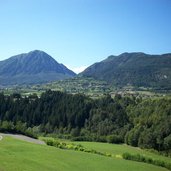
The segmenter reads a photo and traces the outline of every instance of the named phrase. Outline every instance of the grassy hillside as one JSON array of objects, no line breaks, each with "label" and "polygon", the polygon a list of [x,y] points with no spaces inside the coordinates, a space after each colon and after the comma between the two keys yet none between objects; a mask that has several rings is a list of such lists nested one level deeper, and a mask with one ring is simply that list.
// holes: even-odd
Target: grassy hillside
[{"label": "grassy hillside", "polygon": [[[63,150],[43,145],[38,145],[14,139],[10,137],[4,137],[2,141],[0,141],[0,171],[39,171],[37,170],[46,171],[104,171],[125,171],[129,170],[134,171],[149,171],[166,171],[166,169],[147,164],[136,162],[128,161],[118,158],[111,158],[88,153],[80,152],[69,150]],[[87,144],[93,148],[97,148],[100,150],[105,149],[103,150],[117,151],[118,154],[121,153],[124,148],[118,146],[99,143],[84,143],[85,147]],[[133,150],[130,148],[131,152]]]},{"label": "grassy hillside", "polygon": [[144,155],[150,157],[154,159],[158,159],[169,162],[171,161],[171,158],[162,156],[163,155],[159,155],[145,150],[143,150],[137,147],[128,146],[128,145],[111,144],[106,143],[104,144],[105,143],[91,142],[73,142],[79,144],[80,144],[89,149],[94,149],[101,152],[105,152],[110,153],[117,157],[122,156],[123,153],[127,152],[133,154],[139,154]]}]

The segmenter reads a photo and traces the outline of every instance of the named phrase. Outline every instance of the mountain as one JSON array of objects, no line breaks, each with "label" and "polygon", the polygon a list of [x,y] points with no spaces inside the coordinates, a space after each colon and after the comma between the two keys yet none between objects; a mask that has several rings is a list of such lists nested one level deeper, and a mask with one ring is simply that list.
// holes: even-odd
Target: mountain
[{"label": "mountain", "polygon": [[67,78],[73,77],[77,74],[70,70],[62,64],[60,64],[56,61],[49,55],[43,51],[35,50],[28,53],[25,53],[17,55],[3,61],[0,61],[0,85],[24,84],[28,84],[41,83],[57,80],[61,80]]},{"label": "mountain", "polygon": [[157,55],[151,55],[139,52],[140,53],[124,53],[118,56],[110,56],[106,59],[100,62],[94,64],[81,73],[80,75],[88,77],[92,77],[98,80],[104,80],[108,82],[110,84],[117,86],[122,87],[130,85],[136,87],[148,87],[160,89],[171,89],[171,53],[167,54]]}]

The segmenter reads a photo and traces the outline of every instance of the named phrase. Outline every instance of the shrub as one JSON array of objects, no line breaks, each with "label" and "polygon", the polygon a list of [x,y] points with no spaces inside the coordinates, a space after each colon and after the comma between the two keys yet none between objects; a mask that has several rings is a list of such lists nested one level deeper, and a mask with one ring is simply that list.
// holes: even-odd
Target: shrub
[{"label": "shrub", "polygon": [[136,154],[124,153],[122,156],[123,158],[127,160],[131,160],[141,162],[147,163],[162,167],[166,168],[170,170],[171,170],[171,163],[166,162],[161,160],[158,160],[143,156],[144,155]]},{"label": "shrub", "polygon": [[132,160],[132,155],[128,153],[123,153],[122,157],[127,160]]},{"label": "shrub", "polygon": [[103,152],[101,152],[91,149],[86,148],[79,144],[78,145],[76,144],[68,144],[64,142],[60,142],[56,140],[50,139],[44,139],[44,141],[45,141],[47,145],[56,147],[61,149],[65,149],[79,151],[90,153],[94,154],[101,155],[109,157],[112,157],[112,154]]},{"label": "shrub", "polygon": [[54,144],[53,140],[51,140],[47,139],[46,141],[45,139],[45,143],[50,146],[54,146]]},{"label": "shrub", "polygon": [[123,138],[122,140],[121,136],[117,135],[110,135],[108,136],[107,137],[107,142],[110,143],[117,143],[115,144],[123,143]]},{"label": "shrub", "polygon": [[95,136],[95,141],[98,142],[107,142],[107,140],[106,136],[97,136],[96,138]]},{"label": "shrub", "polygon": [[74,127],[71,131],[71,136],[76,137],[78,137],[80,134],[80,130],[77,126],[75,129]]}]

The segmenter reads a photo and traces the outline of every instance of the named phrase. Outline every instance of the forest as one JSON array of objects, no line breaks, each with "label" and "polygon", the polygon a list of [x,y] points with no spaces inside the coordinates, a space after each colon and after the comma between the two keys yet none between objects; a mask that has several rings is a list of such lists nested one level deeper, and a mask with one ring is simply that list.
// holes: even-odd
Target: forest
[{"label": "forest", "polygon": [[24,97],[17,93],[14,93],[7,96],[0,92],[0,132],[5,132],[20,133],[35,137],[39,135],[51,135],[61,138],[66,138],[79,141],[94,141],[114,143],[125,143],[130,145],[148,149],[153,149],[170,156],[171,152],[171,98],[169,97],[152,98],[144,99],[133,95],[125,96],[117,95],[113,98],[107,94],[98,99],[93,99],[81,94],[69,94],[62,92],[48,90],[39,97],[35,94]]}]

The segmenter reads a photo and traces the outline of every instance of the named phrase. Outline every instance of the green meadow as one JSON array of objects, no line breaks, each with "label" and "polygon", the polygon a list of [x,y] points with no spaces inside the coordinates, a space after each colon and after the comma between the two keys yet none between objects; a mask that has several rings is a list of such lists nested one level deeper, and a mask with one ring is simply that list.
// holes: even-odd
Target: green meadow
[{"label": "green meadow", "polygon": [[156,153],[145,150],[140,149],[139,147],[135,147],[129,146],[125,144],[124,145],[116,144],[103,143],[97,142],[74,142],[72,143],[79,144],[80,144],[85,147],[89,149],[93,149],[97,151],[110,153],[111,154],[115,156],[116,157],[122,156],[123,153],[127,152],[131,154],[138,154],[149,157],[153,159],[159,159],[163,161],[171,162],[171,158],[167,157],[157,154],[157,151]]},{"label": "green meadow", "polygon": [[27,142],[9,137],[4,137],[0,142],[0,171],[166,171],[166,169],[149,164],[125,160],[119,157],[123,152],[130,152],[135,153],[138,151],[143,151],[147,155],[152,155],[153,157],[157,157],[165,159],[169,161],[170,158],[165,157],[156,155],[139,149],[123,145],[116,145],[101,143],[79,142],[86,147],[95,149],[101,151],[109,152],[116,155],[116,156],[112,158],[89,153],[82,152],[70,150],[65,150],[45,145],[40,145]]}]

